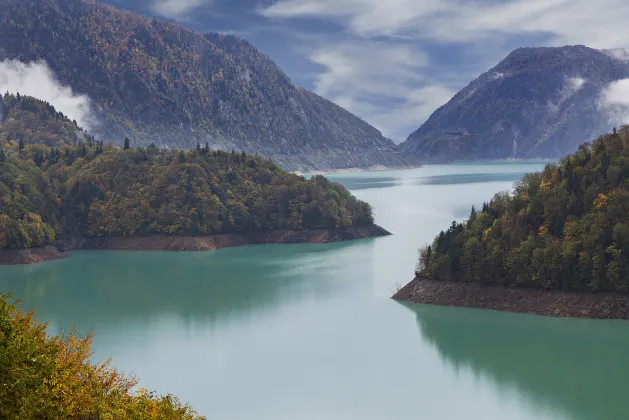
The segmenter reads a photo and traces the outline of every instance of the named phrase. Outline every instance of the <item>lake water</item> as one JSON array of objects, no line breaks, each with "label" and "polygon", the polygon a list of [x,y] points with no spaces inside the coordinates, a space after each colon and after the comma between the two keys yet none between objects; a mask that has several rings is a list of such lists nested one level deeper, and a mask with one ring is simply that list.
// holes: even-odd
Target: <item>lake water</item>
[{"label": "lake water", "polygon": [[75,325],[82,332],[94,331],[96,358],[112,357],[115,366],[140,377],[142,386],[181,397],[210,419],[334,420],[427,419],[493,419],[616,420],[629,418],[624,386],[629,375],[629,322],[617,321],[568,320],[476,310],[400,304],[388,299],[397,287],[412,279],[417,249],[450,223],[468,216],[472,203],[479,206],[496,192],[506,190],[524,173],[539,170],[541,165],[507,164],[437,165],[413,170],[345,174],[332,176],[374,207],[377,222],[395,234],[389,237],[325,245],[281,245],[235,248],[203,253],[133,252],[78,252],[70,259],[37,265],[0,268],[0,292],[12,291],[29,308],[36,306],[40,319],[49,320],[52,332]]}]

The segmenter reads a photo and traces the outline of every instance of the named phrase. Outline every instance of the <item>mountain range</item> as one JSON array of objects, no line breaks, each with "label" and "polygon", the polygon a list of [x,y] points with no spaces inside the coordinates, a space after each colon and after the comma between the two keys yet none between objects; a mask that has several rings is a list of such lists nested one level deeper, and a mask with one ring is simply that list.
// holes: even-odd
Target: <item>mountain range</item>
[{"label": "mountain range", "polygon": [[25,63],[45,61],[60,82],[78,94],[89,97],[97,124],[89,130],[99,139],[121,143],[128,137],[133,145],[151,145],[192,149],[198,144],[215,149],[243,151],[271,158],[284,168],[293,171],[331,170],[351,168],[408,167],[424,163],[478,160],[533,159],[553,159],[575,151],[579,144],[610,130],[614,123],[601,99],[611,83],[629,77],[629,54],[623,50],[597,50],[582,46],[547,48],[519,48],[457,93],[448,103],[436,110],[424,124],[400,145],[396,145],[375,128],[346,110],[319,96],[295,85],[277,65],[245,40],[229,35],[214,33],[201,34],[177,25],[145,17],[88,0],[0,0],[0,61],[15,60]]},{"label": "mountain range", "polygon": [[127,136],[133,144],[188,148],[207,143],[212,148],[243,151],[271,158],[290,170],[330,169],[383,166],[408,167],[413,160],[401,156],[393,142],[363,120],[322,97],[296,86],[277,65],[246,41],[232,36],[213,33],[201,34],[180,26],[118,10],[107,5],[84,0],[0,0],[0,60],[17,60],[24,62],[45,61],[63,85],[69,86],[78,94],[88,95],[99,120],[98,135],[121,142]]},{"label": "mountain range", "polygon": [[622,50],[602,51],[582,46],[567,46],[552,48],[521,48],[514,51],[498,64],[472,82],[431,115],[427,121],[400,146],[404,153],[419,158],[424,162],[438,162],[476,160],[556,158],[575,151],[579,145],[611,129],[612,122],[608,110],[601,106],[601,98],[605,89],[613,82],[629,77],[629,65]]}]

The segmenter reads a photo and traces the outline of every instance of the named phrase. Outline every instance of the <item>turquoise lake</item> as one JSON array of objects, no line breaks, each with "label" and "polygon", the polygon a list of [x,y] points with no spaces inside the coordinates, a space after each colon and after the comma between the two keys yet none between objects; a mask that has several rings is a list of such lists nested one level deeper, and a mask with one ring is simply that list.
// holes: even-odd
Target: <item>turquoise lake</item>
[{"label": "turquoise lake", "polygon": [[412,280],[417,250],[453,221],[465,219],[474,203],[478,208],[496,192],[508,190],[523,174],[541,169],[541,164],[481,164],[432,165],[412,170],[353,173],[330,176],[373,205],[377,223],[394,233],[389,237],[334,244],[253,246],[198,253],[140,252],[76,252],[70,259],[29,266],[0,267],[0,293],[12,292],[28,308],[36,307],[39,319],[50,320],[51,333],[74,326],[82,333],[95,333],[94,348],[97,359],[113,358],[113,365],[141,378],[141,385],[161,393],[171,393],[190,403],[208,419],[329,420],[423,419],[540,420],[619,420],[629,418],[624,385],[628,376],[629,322],[560,319],[468,309],[399,304],[389,299],[396,288]]}]

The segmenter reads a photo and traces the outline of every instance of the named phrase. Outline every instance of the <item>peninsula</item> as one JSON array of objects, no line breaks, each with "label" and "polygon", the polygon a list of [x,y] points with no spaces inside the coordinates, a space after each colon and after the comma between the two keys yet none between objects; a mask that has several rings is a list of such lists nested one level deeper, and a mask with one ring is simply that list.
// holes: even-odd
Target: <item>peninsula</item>
[{"label": "peninsula", "polygon": [[154,146],[133,148],[127,138],[122,148],[98,141],[48,104],[30,97],[5,95],[0,102],[0,109],[5,117],[0,127],[0,264],[32,263],[69,256],[64,251],[75,249],[166,250],[208,250],[231,246],[266,243],[327,242],[387,235],[387,231],[375,225],[370,205],[357,199],[342,186],[317,175],[309,179],[286,172],[270,160],[244,153],[218,151],[199,144],[191,151],[165,149]]},{"label": "peninsula", "polygon": [[580,147],[576,153],[563,158],[559,164],[547,165],[542,172],[527,175],[515,185],[513,193],[498,193],[477,212],[473,207],[468,221],[461,223],[453,222],[447,231],[441,231],[432,243],[421,248],[414,280],[398,292],[393,298],[419,303],[480,308],[566,317],[609,318],[629,318],[629,141],[629,128],[623,127]]}]

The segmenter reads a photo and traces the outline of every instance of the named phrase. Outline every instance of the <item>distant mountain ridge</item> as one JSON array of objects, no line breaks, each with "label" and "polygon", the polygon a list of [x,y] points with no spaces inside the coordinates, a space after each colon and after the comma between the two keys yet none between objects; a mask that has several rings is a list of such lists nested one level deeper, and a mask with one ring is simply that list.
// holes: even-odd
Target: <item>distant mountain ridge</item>
[{"label": "distant mountain ridge", "polygon": [[575,151],[580,144],[611,129],[608,113],[600,106],[601,92],[611,83],[629,76],[629,54],[623,50],[600,51],[583,46],[566,46],[554,48],[521,48],[514,51],[497,65],[472,82],[431,115],[429,119],[400,146],[402,151],[425,162],[438,162],[475,160],[556,158]]},{"label": "distant mountain ridge", "polygon": [[87,0],[0,0],[0,60],[15,59],[25,62],[45,60],[62,83],[79,93],[89,95],[103,124],[100,129],[104,136],[120,141],[127,136],[135,143],[188,148],[207,143],[213,148],[242,150],[272,158],[286,168],[294,170],[360,168],[376,166],[408,166],[410,161],[399,153],[394,143],[369,124],[333,103],[294,85],[276,64],[243,39],[221,34],[200,34],[176,25],[152,19]]}]

